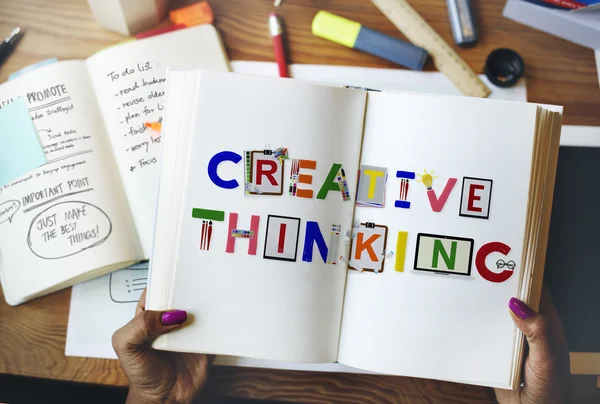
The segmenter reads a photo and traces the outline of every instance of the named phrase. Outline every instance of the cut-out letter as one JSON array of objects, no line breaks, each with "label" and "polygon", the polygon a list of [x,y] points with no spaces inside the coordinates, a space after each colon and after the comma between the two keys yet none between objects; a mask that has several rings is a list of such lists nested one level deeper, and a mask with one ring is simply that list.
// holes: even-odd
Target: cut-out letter
[{"label": "cut-out letter", "polygon": [[515,266],[514,261],[509,261],[509,265],[506,265],[503,260],[498,260],[503,263],[500,265],[497,264],[498,269],[508,267],[500,272],[494,272],[489,269],[486,264],[486,258],[491,254],[495,252],[499,253],[505,256],[511,251],[511,248],[506,244],[499,242],[491,242],[484,245],[477,251],[475,263],[479,274],[488,281],[495,283],[505,282],[507,280],[513,275]]},{"label": "cut-out letter", "polygon": [[208,166],[208,173],[209,177],[214,184],[222,188],[227,189],[233,189],[238,187],[239,185],[238,181],[234,179],[228,180],[224,180],[219,176],[218,172],[218,168],[221,163],[225,161],[230,161],[236,164],[240,162],[242,158],[239,154],[229,151],[224,151],[214,155],[210,160]]},{"label": "cut-out letter", "polygon": [[268,215],[263,258],[268,259],[296,262],[297,256],[297,252],[301,219],[294,217],[289,217],[273,215]]},{"label": "cut-out letter", "polygon": [[342,165],[340,164],[333,164],[324,182],[317,195],[317,199],[325,199],[329,191],[340,191],[340,183],[339,185],[340,180],[338,178],[338,174],[341,169]]},{"label": "cut-out letter", "polygon": [[306,225],[305,237],[304,244],[303,252],[303,256],[302,260],[306,262],[312,262],[313,258],[313,251],[314,243],[316,242],[319,252],[324,263],[327,263],[328,247],[320,230],[318,223],[313,221],[308,221]]},{"label": "cut-out letter", "polygon": [[397,240],[396,249],[395,255],[396,255],[395,267],[395,271],[400,272],[404,271],[406,251],[407,245],[408,236],[408,232],[403,231],[399,231]]},{"label": "cut-out letter", "polygon": [[395,176],[400,179],[400,188],[399,199],[395,201],[395,207],[398,208],[409,209],[411,205],[410,201],[408,201],[408,193],[409,189],[410,181],[415,179],[415,172],[397,171]]},{"label": "cut-out letter", "polygon": [[382,236],[379,234],[373,234],[364,242],[364,232],[359,231],[357,235],[355,251],[354,252],[354,260],[361,260],[363,251],[366,250],[368,254],[371,261],[375,262],[379,261],[377,256],[374,250],[372,244]]},{"label": "cut-out letter", "polygon": [[268,150],[246,152],[246,195],[274,195],[278,196],[283,194],[284,176],[284,159],[276,158],[272,151]]},{"label": "cut-out letter", "polygon": [[[305,169],[316,170],[316,161],[312,160],[304,160],[300,159],[299,162],[299,169]],[[302,189],[298,187],[297,188],[295,193],[297,197],[308,198],[313,198],[313,189]],[[307,184],[312,184],[312,175],[300,174],[298,176],[298,183]]]},{"label": "cut-out letter", "polygon": [[433,254],[431,266],[436,269],[439,267],[438,262],[440,256],[443,258],[446,268],[450,270],[454,270],[455,265],[456,261],[456,257],[457,241],[451,241],[451,252],[449,256],[444,246],[440,240],[434,240]]},{"label": "cut-out letter", "polygon": [[279,185],[274,175],[277,170],[277,162],[274,160],[267,160],[257,159],[256,164],[257,165],[256,172],[256,184],[260,186],[263,182],[263,177],[267,177],[267,179],[271,185],[275,186],[279,186]]},{"label": "cut-out letter", "polygon": [[357,231],[356,237],[352,239],[350,251],[351,253],[350,257],[349,268],[360,271],[367,271],[379,273],[384,271],[384,265],[386,249],[388,228],[382,225],[377,225],[373,223],[361,223]]},{"label": "cut-out letter", "polygon": [[237,228],[238,217],[238,213],[230,213],[229,218],[229,222],[227,236],[226,253],[234,253],[236,240],[240,238],[246,238],[249,240],[248,251],[248,255],[256,255],[258,239],[258,234],[260,217],[256,215],[252,215],[249,230],[247,230],[248,237],[238,236],[240,232],[236,232]]},{"label": "cut-out letter", "polygon": [[358,206],[366,206],[382,208],[385,203],[385,191],[387,176],[387,168],[383,167],[370,166],[366,165],[361,165],[359,175],[359,181],[356,201]]},{"label": "cut-out letter", "polygon": [[463,177],[463,182],[459,216],[470,217],[484,219],[488,219],[490,209],[493,181],[489,179],[467,177]]},{"label": "cut-out letter", "polygon": [[427,192],[428,198],[433,211],[436,212],[441,212],[453,189],[457,181],[457,178],[449,178],[443,191],[439,198],[437,196],[434,189],[428,189]]},{"label": "cut-out letter", "polygon": [[417,236],[417,244],[416,248],[414,269],[417,270],[448,274],[452,274],[470,276],[474,241],[471,239],[440,235],[419,233]]}]

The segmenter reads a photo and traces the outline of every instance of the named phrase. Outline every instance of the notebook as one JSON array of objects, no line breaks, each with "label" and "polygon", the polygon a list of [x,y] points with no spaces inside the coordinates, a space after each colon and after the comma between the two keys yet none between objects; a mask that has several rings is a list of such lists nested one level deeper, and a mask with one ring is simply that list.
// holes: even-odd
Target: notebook
[{"label": "notebook", "polygon": [[158,349],[208,353],[293,362],[316,363],[337,362],[367,371],[507,388],[517,387],[524,342],[507,312],[507,301],[514,295],[536,306],[539,298],[560,132],[561,108],[477,99],[332,88],[289,80],[192,70],[169,72],[155,240],[148,282],[147,307],[152,310],[181,309],[191,313],[187,327],[158,338],[154,345]]},{"label": "notebook", "polygon": [[123,267],[149,257],[151,249],[158,174],[158,152],[161,141],[161,135],[144,126],[145,122],[158,120],[162,114],[167,66],[171,64],[187,68],[203,68],[227,71],[229,66],[215,27],[204,25],[116,46],[100,52],[85,60],[64,61],[41,68],[0,86],[0,108],[20,99],[26,102],[47,160],[46,164],[0,188],[0,278],[7,303],[15,305]]}]

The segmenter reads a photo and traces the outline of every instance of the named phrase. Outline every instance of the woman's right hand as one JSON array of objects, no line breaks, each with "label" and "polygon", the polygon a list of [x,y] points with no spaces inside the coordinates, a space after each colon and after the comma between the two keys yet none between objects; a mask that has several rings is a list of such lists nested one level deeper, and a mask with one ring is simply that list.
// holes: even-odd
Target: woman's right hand
[{"label": "woman's right hand", "polygon": [[543,290],[540,306],[540,313],[537,313],[527,305],[518,299],[512,298],[509,303],[510,313],[516,325],[523,333],[527,339],[528,351],[524,364],[524,385],[515,391],[509,390],[495,389],[497,399],[500,404],[567,404],[571,402],[571,381],[569,355],[564,330],[557,312],[551,301],[548,290]]}]

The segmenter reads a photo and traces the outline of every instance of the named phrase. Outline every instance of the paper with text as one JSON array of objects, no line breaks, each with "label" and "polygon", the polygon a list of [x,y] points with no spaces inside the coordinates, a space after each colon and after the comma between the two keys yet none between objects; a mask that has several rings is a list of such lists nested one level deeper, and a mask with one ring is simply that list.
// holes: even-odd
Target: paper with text
[{"label": "paper with text", "polygon": [[211,25],[203,25],[109,48],[87,59],[88,68],[98,98],[108,134],[145,255],[148,258],[151,250],[158,181],[158,168],[161,134],[145,126],[145,122],[162,122],[166,74],[168,66],[179,68],[200,68],[219,71],[228,71],[227,60],[215,28]]},{"label": "paper with text", "polygon": [[[37,296],[42,292],[67,286],[65,282],[104,267],[104,274],[112,267],[143,258],[122,186],[106,136],[104,127],[84,61],[69,61],[51,65],[0,86],[0,105],[6,105],[20,97],[26,101],[48,162],[37,169],[0,188],[0,276],[6,300],[10,304],[17,304]],[[27,276],[14,268],[22,268],[27,271]]]}]

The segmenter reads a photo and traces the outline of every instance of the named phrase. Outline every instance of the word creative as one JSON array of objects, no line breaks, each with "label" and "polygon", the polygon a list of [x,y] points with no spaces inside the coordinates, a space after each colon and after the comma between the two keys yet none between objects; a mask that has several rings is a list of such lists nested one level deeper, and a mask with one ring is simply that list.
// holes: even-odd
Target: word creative
[{"label": "word creative", "polygon": [[[418,233],[416,239],[414,270],[470,277],[473,258],[478,272],[482,278],[495,283],[504,282],[512,276],[516,265],[513,260],[509,266],[500,258],[494,271],[487,267],[486,260],[489,255],[495,253],[507,256],[511,250],[510,246],[498,241],[486,243],[474,254],[474,239],[443,235]],[[404,272],[408,235],[407,231],[398,231],[394,253],[388,251],[388,226],[380,224],[355,222],[345,234],[350,240],[349,256],[347,260],[350,269],[378,273],[383,272],[386,257],[395,256],[394,271]],[[285,169],[285,160],[290,160],[284,148],[274,150],[245,151],[245,161],[244,190],[247,195],[263,195],[280,196],[284,195]],[[314,198],[324,200],[331,191],[341,194],[341,201],[352,201],[343,165],[334,162],[320,187],[313,188],[313,175],[309,172],[316,169],[317,161],[291,158],[288,195],[297,198]],[[301,217],[268,215],[264,244],[263,258],[295,262],[300,241]],[[338,255],[343,226],[337,223],[329,224],[324,233],[316,221],[306,221],[302,252],[302,262],[312,262],[315,244],[323,263],[334,265],[344,257]],[[440,194],[433,188],[434,171],[418,174],[413,171],[398,171],[394,174],[398,181],[398,198],[394,203],[394,209],[410,209],[409,192],[411,181],[416,180],[424,185],[432,211],[440,214],[457,182],[458,178],[449,178]],[[459,216],[481,219],[489,219],[493,181],[485,178],[463,177]],[[361,164],[355,200],[358,205],[384,209],[388,168]],[[237,239],[243,238],[248,240],[248,255],[257,255],[260,215],[251,215],[249,229],[238,229],[238,213],[232,211],[228,217],[226,253],[233,253]],[[208,163],[208,176],[216,187],[232,190],[241,186],[235,178],[222,178],[218,169],[221,164],[239,164],[244,158],[240,154],[230,151],[224,151],[214,155]],[[225,222],[225,211],[193,208],[192,218],[203,219],[200,250],[209,250],[212,236],[213,222]]]}]

